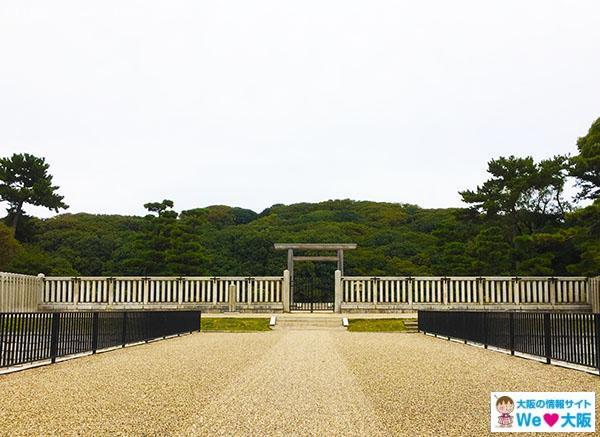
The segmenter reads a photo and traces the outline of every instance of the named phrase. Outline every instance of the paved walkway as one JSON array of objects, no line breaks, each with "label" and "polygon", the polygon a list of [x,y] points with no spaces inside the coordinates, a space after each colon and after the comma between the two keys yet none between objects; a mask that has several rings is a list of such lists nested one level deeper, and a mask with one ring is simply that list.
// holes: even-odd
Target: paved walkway
[{"label": "paved walkway", "polygon": [[600,377],[416,334],[353,333],[336,331],[282,331],[240,334],[204,333],[109,352],[0,377],[0,435],[80,434],[163,435],[214,434],[233,435],[485,435],[489,428],[489,391],[600,391]]}]

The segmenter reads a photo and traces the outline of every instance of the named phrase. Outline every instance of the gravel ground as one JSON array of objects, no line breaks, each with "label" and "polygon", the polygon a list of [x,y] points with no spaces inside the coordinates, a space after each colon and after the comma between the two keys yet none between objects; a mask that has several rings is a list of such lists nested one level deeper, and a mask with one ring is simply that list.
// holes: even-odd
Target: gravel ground
[{"label": "gravel ground", "polygon": [[489,391],[600,391],[600,377],[416,334],[353,333],[336,331],[281,331],[263,333],[204,333],[118,350],[0,377],[0,435],[94,434],[153,435],[221,434],[228,435],[486,435],[489,429]]},{"label": "gravel ground", "polygon": [[[600,392],[600,377],[582,372],[544,364],[476,347],[434,338],[420,334],[395,334],[347,333],[338,338],[336,344],[339,352],[356,378],[357,383],[369,397],[382,424],[393,435],[430,435],[477,436],[490,434],[489,413],[490,391],[591,391]],[[596,417],[600,418],[600,407],[596,403]]]},{"label": "gravel ground", "polygon": [[268,334],[224,334],[199,333],[89,356],[31,370],[0,376],[0,435],[116,435],[164,435],[183,434],[191,425],[197,410],[208,404],[224,390],[234,377],[245,371],[277,342],[277,337]]}]

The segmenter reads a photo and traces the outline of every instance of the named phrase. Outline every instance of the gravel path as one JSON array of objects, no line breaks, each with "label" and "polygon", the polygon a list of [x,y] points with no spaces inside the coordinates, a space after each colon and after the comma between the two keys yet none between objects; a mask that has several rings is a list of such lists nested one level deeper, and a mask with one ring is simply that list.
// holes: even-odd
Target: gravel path
[{"label": "gravel path", "polygon": [[287,435],[299,433],[306,435],[385,435],[370,401],[361,390],[345,363],[335,350],[335,336],[328,331],[280,331],[280,341],[257,363],[241,375],[200,415],[196,425],[189,430],[190,434],[203,435]]},{"label": "gravel path", "polygon": [[230,334],[224,333],[203,333],[105,353],[0,377],[0,435],[84,434],[161,435],[217,434],[230,435],[483,435],[489,431],[489,391],[600,391],[600,377],[415,334],[352,333],[336,331],[281,331],[267,333]]}]

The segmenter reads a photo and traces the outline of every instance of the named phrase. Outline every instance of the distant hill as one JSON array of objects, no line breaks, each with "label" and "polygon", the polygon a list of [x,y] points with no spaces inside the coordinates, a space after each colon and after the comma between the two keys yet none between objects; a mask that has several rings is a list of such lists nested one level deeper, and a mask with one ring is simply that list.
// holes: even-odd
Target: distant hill
[{"label": "distant hill", "polygon": [[[1,268],[14,271],[63,275],[249,275],[280,274],[286,265],[286,254],[273,250],[274,242],[358,242],[358,249],[346,255],[346,273],[360,275],[420,275],[583,274],[596,270],[600,261],[593,258],[597,246],[591,247],[587,223],[592,223],[581,214],[599,215],[596,206],[572,214],[565,223],[549,225],[533,234],[521,236],[516,245],[511,245],[499,223],[465,209],[425,209],[414,205],[345,200],[333,200],[328,202],[275,205],[259,213],[246,209],[219,205],[182,211],[177,218],[170,217],[79,214],[63,214],[49,219],[25,218],[19,234],[20,250]],[[512,271],[510,256],[518,258],[517,271]],[[325,267],[306,265],[304,269],[321,269]]]}]

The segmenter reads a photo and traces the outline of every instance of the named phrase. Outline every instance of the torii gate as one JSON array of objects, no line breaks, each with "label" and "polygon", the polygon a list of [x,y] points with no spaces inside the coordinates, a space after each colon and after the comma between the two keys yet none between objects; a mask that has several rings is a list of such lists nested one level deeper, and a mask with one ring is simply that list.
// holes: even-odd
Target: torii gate
[{"label": "torii gate", "polygon": [[[287,250],[288,254],[288,269],[290,276],[290,294],[293,302],[294,290],[294,261],[310,261],[337,262],[337,268],[343,276],[344,268],[344,250],[352,250],[357,248],[357,243],[275,243],[273,247],[277,250]],[[337,256],[294,256],[294,250],[336,251]]]}]

